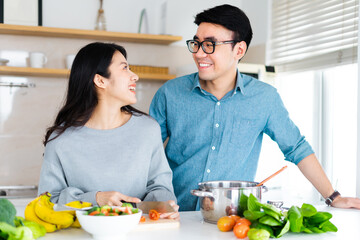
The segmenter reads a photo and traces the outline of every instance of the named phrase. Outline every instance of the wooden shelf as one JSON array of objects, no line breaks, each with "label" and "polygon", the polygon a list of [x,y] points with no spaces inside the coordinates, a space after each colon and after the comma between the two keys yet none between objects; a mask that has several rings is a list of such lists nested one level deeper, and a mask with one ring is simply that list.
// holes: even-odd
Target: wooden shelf
[{"label": "wooden shelf", "polygon": [[0,34],[24,35],[31,36],[57,37],[66,38],[88,39],[109,41],[130,42],[138,43],[159,44],[168,45],[174,42],[181,40],[183,38],[180,36],[165,35],[145,34],[130,33],[114,32],[105,31],[89,30],[73,29],[57,28],[50,27],[32,26],[14,25],[6,24],[0,24]]},{"label": "wooden shelf", "polygon": [[[0,75],[22,76],[35,77],[47,77],[64,78],[68,78],[69,76],[70,70],[66,69],[58,69],[40,68],[20,67],[0,66]],[[141,81],[142,80],[155,80],[166,81],[172,79],[176,77],[175,75],[165,74],[151,74],[137,73]]]}]

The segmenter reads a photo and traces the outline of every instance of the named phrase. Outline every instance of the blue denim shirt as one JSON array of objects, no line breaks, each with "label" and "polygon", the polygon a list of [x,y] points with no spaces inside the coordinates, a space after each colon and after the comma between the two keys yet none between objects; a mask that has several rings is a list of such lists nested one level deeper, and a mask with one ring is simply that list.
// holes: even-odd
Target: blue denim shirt
[{"label": "blue denim shirt", "polygon": [[197,197],[190,195],[190,189],[198,189],[198,182],[217,180],[234,180],[253,181],[255,176],[264,132],[277,142],[287,161],[297,164],[304,158],[313,153],[312,148],[301,134],[299,130],[291,120],[276,89],[269,85],[256,79],[238,72],[237,76],[236,87],[225,95],[220,101],[213,95],[201,88],[199,81],[198,73],[191,74],[168,81],[156,93],[150,106],[150,115],[160,123],[163,142],[169,138],[165,151],[171,168],[173,172],[173,182],[175,194],[181,211],[198,210]]}]

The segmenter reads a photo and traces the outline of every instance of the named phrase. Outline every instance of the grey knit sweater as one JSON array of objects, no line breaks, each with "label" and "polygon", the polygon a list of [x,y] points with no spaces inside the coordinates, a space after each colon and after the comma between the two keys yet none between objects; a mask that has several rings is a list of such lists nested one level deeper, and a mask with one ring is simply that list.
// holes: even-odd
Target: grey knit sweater
[{"label": "grey knit sweater", "polygon": [[159,201],[176,200],[173,190],[172,181],[172,174],[165,156],[159,126],[156,121],[147,116],[137,116],[133,115],[127,123],[120,127],[109,130],[98,130],[85,127],[69,128],[60,136],[46,145],[39,183],[39,194],[47,191],[52,194],[51,201],[55,203],[65,203],[77,200],[86,201],[97,205],[95,197],[98,191],[116,191],[129,196],[139,198],[144,201]]}]

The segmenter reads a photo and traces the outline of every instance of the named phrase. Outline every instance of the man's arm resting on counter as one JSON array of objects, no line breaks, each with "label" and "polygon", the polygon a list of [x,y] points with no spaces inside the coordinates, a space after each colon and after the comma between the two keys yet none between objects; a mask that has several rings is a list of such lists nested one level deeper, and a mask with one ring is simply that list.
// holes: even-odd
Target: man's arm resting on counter
[{"label": "man's arm resting on counter", "polygon": [[[329,197],[334,191],[334,190],[330,182],[317,159],[315,154],[311,154],[299,162],[297,166],[303,174],[313,185],[321,195],[325,198]],[[360,198],[355,198],[338,196],[334,200],[330,206],[341,208],[355,208],[360,209]]]}]

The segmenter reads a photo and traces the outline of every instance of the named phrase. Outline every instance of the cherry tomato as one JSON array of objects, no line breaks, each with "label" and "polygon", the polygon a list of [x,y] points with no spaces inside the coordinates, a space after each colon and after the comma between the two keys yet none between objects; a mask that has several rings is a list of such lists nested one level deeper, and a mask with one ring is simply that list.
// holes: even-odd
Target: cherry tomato
[{"label": "cherry tomato", "polygon": [[153,210],[153,209],[149,211],[149,218],[152,220],[158,220],[160,218],[160,214],[155,210]]},{"label": "cherry tomato", "polygon": [[236,237],[242,239],[247,237],[247,234],[250,229],[251,228],[247,225],[242,223],[238,223],[234,226],[233,231]]},{"label": "cherry tomato", "polygon": [[238,220],[242,217],[235,215],[230,215],[230,217],[232,217],[235,221],[236,223],[237,221]]},{"label": "cherry tomato", "polygon": [[141,222],[145,222],[146,220],[145,216],[141,216],[140,221]]},{"label": "cherry tomato", "polygon": [[251,224],[251,221],[245,218],[238,218],[240,219],[236,220],[236,224],[241,223],[245,224],[246,225],[251,226],[252,222]]},{"label": "cherry tomato", "polygon": [[217,225],[219,230],[223,232],[230,231],[232,230],[235,224],[235,220],[230,216],[225,216],[223,217],[222,217],[218,220]]}]

